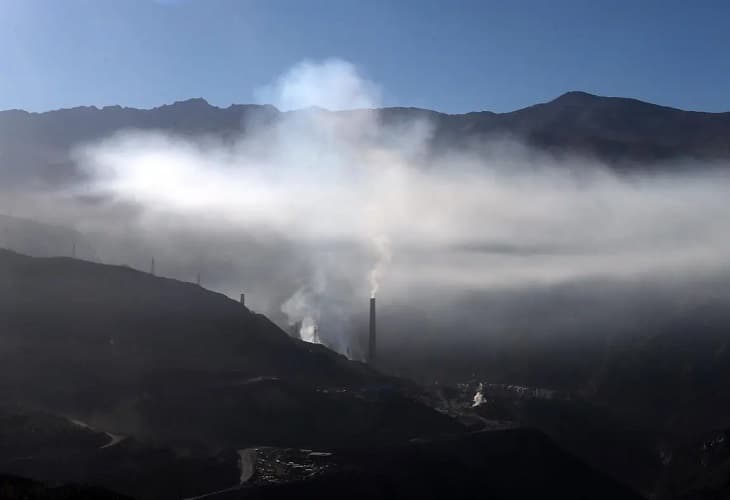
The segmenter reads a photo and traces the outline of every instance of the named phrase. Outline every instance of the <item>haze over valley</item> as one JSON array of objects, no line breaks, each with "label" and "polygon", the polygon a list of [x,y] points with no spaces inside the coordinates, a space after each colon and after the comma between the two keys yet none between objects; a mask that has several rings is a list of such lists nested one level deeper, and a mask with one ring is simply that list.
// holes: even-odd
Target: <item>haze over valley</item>
[{"label": "haze over valley", "polygon": [[[127,105],[158,89],[163,70],[139,61],[147,80],[134,101],[130,92],[115,105],[0,110],[0,495],[4,498],[275,499],[299,496],[326,498],[582,498],[713,499],[728,496],[730,453],[730,349],[730,211],[730,107],[686,110],[625,95],[610,96],[578,89],[623,88],[610,79],[595,83],[603,70],[585,57],[585,75],[560,58],[576,88],[513,110],[450,112],[459,97],[473,99],[475,82],[450,83],[429,70],[418,88],[410,64],[387,70],[393,56],[345,57],[365,49],[309,46],[309,54],[272,69],[297,43],[281,40],[245,76],[235,64],[226,72],[190,71],[200,55],[191,51],[187,80],[164,77],[176,90],[146,109]],[[513,102],[524,85],[537,97],[555,86],[526,50],[530,37],[509,42],[543,79],[514,78],[501,103]],[[208,7],[193,1],[140,3],[135,9],[170,15],[170,26],[189,26],[181,13],[208,15]],[[424,49],[446,68],[470,49]],[[285,35],[252,3],[246,22]],[[217,102],[238,77],[242,104],[213,105]],[[334,9],[319,19],[298,11],[307,32],[342,13]],[[392,106],[442,94],[430,109]],[[191,81],[202,89],[200,97],[173,99]],[[152,52],[136,52],[146,61],[166,38],[141,38]],[[389,12],[407,34],[424,20],[403,23],[396,5]],[[79,77],[89,103],[105,101]],[[240,35],[221,20],[220,41]],[[647,89],[638,75],[622,75],[638,89]],[[30,99],[21,88],[2,102]],[[61,83],[57,99],[77,99]],[[501,6],[505,27],[513,24],[511,10]],[[472,22],[461,14],[459,26],[468,34]],[[687,92],[697,91],[694,75],[687,75]],[[97,80],[117,88],[99,68]],[[451,33],[448,8],[441,26]],[[26,39],[29,58],[39,57]],[[384,41],[396,36],[383,26]],[[110,33],[119,28],[108,14]],[[408,49],[391,42],[395,54]]]}]

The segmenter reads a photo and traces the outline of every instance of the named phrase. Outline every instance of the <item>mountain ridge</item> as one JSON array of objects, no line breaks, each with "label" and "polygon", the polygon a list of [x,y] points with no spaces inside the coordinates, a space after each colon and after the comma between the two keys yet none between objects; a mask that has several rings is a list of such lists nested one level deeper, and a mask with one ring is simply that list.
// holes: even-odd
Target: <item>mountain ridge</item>
[{"label": "mountain ridge", "polygon": [[[449,112],[415,106],[386,106],[370,108],[356,108],[334,111],[322,107],[323,111],[334,112],[341,112],[371,110],[386,110],[390,109],[426,111],[431,113],[448,116],[463,116],[481,113],[496,115],[507,115],[529,109],[534,107],[553,103],[603,101],[628,102],[657,107],[668,110],[707,115],[730,115],[730,110],[724,111],[713,111],[691,110],[678,107],[654,103],[650,101],[632,97],[596,94],[580,90],[569,90],[552,99],[535,103],[508,111],[500,112],[484,109],[462,112]],[[117,104],[100,106],[96,105],[84,105],[56,108],[40,111],[30,111],[20,108],[10,108],[0,110],[0,115],[4,114],[41,115],[65,111],[104,111],[119,110],[152,111],[179,106],[191,106],[208,107],[218,110],[226,110],[242,108],[267,108],[282,112],[275,105],[267,103],[232,103],[227,106],[219,106],[211,103],[203,96],[181,99],[151,107],[144,107],[128,106]],[[298,108],[290,111],[303,111],[308,108]]]},{"label": "mountain ridge", "polygon": [[[622,97],[604,97],[573,90],[547,102],[504,113],[478,111],[461,114],[449,114],[421,108],[389,107],[377,109],[377,118],[385,133],[396,133],[402,125],[424,120],[430,124],[430,135],[423,148],[429,157],[445,151],[473,151],[475,155],[483,155],[490,146],[505,141],[517,142],[556,159],[585,158],[599,161],[619,171],[646,167],[676,169],[676,160],[711,162],[730,160],[730,112],[714,113],[683,110]],[[37,113],[14,110],[0,111],[0,175],[6,184],[32,182],[58,185],[84,177],[77,166],[74,152],[79,146],[102,140],[124,130],[156,131],[189,137],[213,136],[225,139],[244,137],[255,127],[272,125],[292,114],[311,113],[312,109],[283,112],[271,105],[235,104],[223,108],[212,105],[202,98],[195,98],[148,109],[115,106],[70,108]],[[370,111],[361,109],[345,111],[315,111],[341,117]]]}]

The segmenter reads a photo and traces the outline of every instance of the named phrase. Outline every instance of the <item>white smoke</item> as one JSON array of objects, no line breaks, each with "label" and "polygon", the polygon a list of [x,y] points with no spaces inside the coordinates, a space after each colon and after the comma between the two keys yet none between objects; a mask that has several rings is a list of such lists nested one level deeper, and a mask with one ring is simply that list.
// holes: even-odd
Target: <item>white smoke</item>
[{"label": "white smoke", "polygon": [[383,273],[385,273],[387,265],[391,262],[392,257],[389,239],[383,235],[379,235],[373,238],[373,246],[378,259],[369,274],[370,290],[370,297],[375,298],[378,292]]},{"label": "white smoke", "polygon": [[299,289],[288,299],[282,304],[281,309],[283,313],[287,315],[288,323],[290,328],[296,328],[296,334],[302,340],[312,343],[320,343],[317,324],[320,316],[320,311],[319,307],[314,301],[315,299],[307,286]]},{"label": "white smoke", "polygon": [[321,304],[326,298],[326,275],[319,268],[310,282],[300,288],[282,304],[281,311],[286,315],[288,326],[292,329],[296,329],[296,335],[302,340],[312,343],[321,343],[319,332],[319,324],[321,313]]},{"label": "white smoke", "polygon": [[322,108],[330,110],[372,109],[380,105],[380,91],[377,85],[361,76],[353,64],[339,59],[329,59],[322,62],[304,61],[298,64],[280,77],[275,82],[260,89],[256,93],[257,100],[264,104],[272,104],[283,111],[288,111],[309,108]]},{"label": "white smoke", "polygon": [[483,384],[480,382],[475,393],[473,397],[472,407],[479,407],[487,402],[483,392]]},{"label": "white smoke", "polygon": [[[719,173],[619,176],[595,162],[578,159],[557,162],[506,141],[483,144],[473,150],[442,150],[427,156],[431,125],[423,120],[384,126],[377,111],[367,110],[332,113],[321,110],[291,111],[276,122],[254,127],[236,141],[171,136],[149,132],[126,132],[81,149],[78,159],[91,180],[79,193],[113,201],[74,218],[85,221],[86,230],[133,234],[151,247],[162,264],[176,257],[191,280],[202,254],[212,254],[210,267],[223,269],[216,281],[203,276],[205,282],[234,296],[249,278],[258,284],[249,296],[252,304],[271,316],[282,312],[305,340],[323,342],[344,353],[352,347],[352,316],[366,309],[368,285],[371,296],[387,288],[389,297],[406,297],[437,285],[440,292],[529,287],[599,277],[626,279],[671,272],[711,271],[723,267],[730,248],[730,213],[726,209],[730,183]],[[360,77],[353,66],[340,60],[301,64],[260,93],[285,109],[309,106],[342,108],[371,107],[380,102],[378,88]],[[124,209],[124,226],[108,225],[108,212]],[[61,212],[61,204],[38,200],[45,213]],[[168,242],[174,237],[185,243],[176,248]],[[109,245],[106,252],[114,252],[120,245]],[[209,240],[221,242],[207,250]]]}]

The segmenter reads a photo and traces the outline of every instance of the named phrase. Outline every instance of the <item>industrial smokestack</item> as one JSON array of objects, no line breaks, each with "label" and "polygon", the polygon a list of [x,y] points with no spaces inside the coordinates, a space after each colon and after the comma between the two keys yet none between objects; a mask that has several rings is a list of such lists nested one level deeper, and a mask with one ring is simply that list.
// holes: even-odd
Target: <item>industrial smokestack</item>
[{"label": "industrial smokestack", "polygon": [[376,355],[376,306],[375,297],[371,297],[370,300],[369,332],[369,340],[368,361],[371,365],[375,363]]},{"label": "industrial smokestack", "polygon": [[245,295],[246,294],[242,293],[240,295],[240,301],[241,305],[245,306]]}]

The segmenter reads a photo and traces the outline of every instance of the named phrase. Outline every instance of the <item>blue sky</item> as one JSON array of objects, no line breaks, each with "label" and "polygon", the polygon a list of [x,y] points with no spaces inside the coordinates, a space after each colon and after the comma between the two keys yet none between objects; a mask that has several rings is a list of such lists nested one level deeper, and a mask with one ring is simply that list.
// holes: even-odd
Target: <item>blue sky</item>
[{"label": "blue sky", "polygon": [[507,111],[550,99],[568,90],[582,90],[598,94],[628,96],[681,108],[714,111],[730,111],[730,1],[599,1],[331,0],[0,0],[0,109],[19,108],[37,111],[80,105],[120,105],[150,107],[192,97],[203,97],[215,105],[252,102],[256,91],[303,59],[317,60],[335,57],[354,63],[365,77],[381,85],[385,105],[419,106],[453,113],[480,110]]}]

